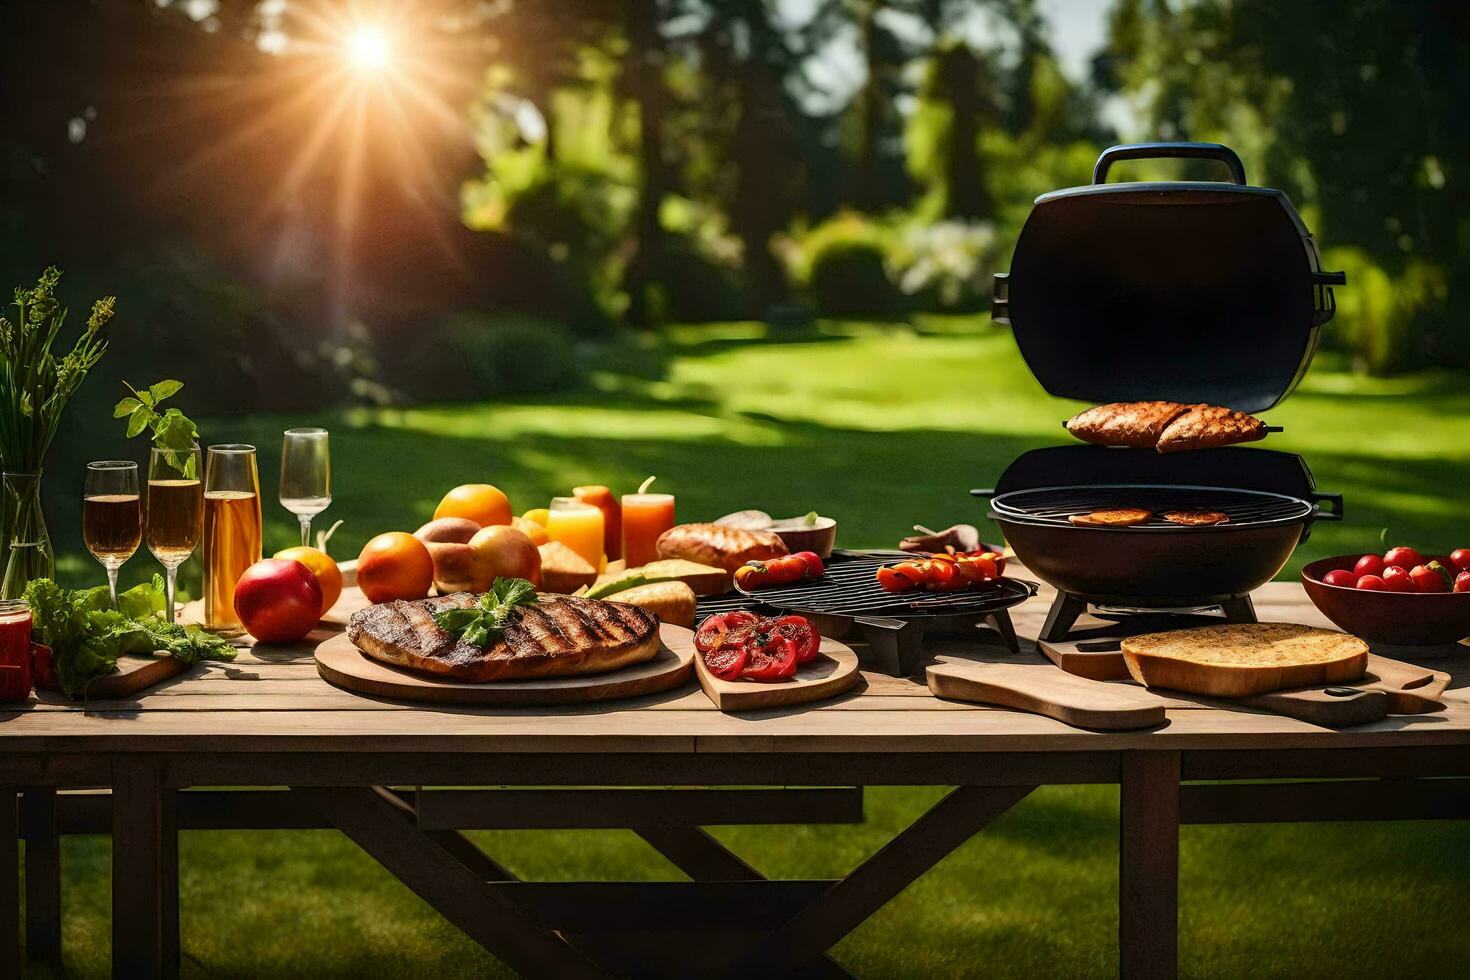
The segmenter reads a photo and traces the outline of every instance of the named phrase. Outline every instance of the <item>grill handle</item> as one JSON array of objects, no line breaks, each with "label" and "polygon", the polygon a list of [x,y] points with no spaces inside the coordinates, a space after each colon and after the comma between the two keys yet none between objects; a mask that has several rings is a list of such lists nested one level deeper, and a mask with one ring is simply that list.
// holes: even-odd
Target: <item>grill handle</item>
[{"label": "grill handle", "polygon": [[970,490],[970,494],[974,497],[981,498],[990,498],[995,496],[998,491],[994,488],[978,488]]},{"label": "grill handle", "polygon": [[1223,163],[1230,171],[1234,184],[1248,185],[1243,164],[1236,152],[1220,143],[1186,142],[1153,142],[1114,146],[1103,151],[1095,164],[1092,183],[1096,185],[1106,183],[1107,174],[1112,164],[1120,160],[1175,158],[1211,159]]},{"label": "grill handle", "polygon": [[1009,273],[994,273],[993,278],[993,284],[991,318],[994,323],[1006,326],[1012,325],[1009,315]]},{"label": "grill handle", "polygon": [[1344,509],[1343,495],[1339,493],[1324,493],[1313,490],[1310,494],[1310,499],[1318,506],[1316,520],[1337,521],[1343,521]]}]

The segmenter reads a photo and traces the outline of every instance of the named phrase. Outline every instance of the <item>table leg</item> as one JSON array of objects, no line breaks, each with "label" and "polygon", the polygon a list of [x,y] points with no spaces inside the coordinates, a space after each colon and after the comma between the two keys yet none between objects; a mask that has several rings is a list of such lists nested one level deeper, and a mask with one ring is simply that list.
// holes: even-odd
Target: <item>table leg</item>
[{"label": "table leg", "polygon": [[161,951],[163,976],[173,978],[179,977],[181,962],[179,900],[180,872],[178,854],[179,843],[177,813],[178,789],[164,788],[161,799],[160,824],[160,889]]},{"label": "table leg", "polygon": [[60,958],[61,940],[61,897],[60,836],[57,825],[57,791],[52,788],[33,788],[25,789],[22,796],[22,823],[25,839],[25,875],[26,951],[31,960],[56,960]]},{"label": "table leg", "polygon": [[17,791],[13,788],[0,787],[0,975],[19,977],[21,965],[20,944],[20,902],[19,829]]},{"label": "table leg", "polygon": [[113,975],[120,978],[155,977],[163,974],[162,936],[164,807],[161,763],[150,758],[122,755],[114,761],[113,794]]},{"label": "table leg", "polygon": [[1127,980],[1170,980],[1177,975],[1179,807],[1180,791],[1180,753],[1161,751],[1131,751],[1122,753],[1120,833],[1119,911],[1120,975]]}]

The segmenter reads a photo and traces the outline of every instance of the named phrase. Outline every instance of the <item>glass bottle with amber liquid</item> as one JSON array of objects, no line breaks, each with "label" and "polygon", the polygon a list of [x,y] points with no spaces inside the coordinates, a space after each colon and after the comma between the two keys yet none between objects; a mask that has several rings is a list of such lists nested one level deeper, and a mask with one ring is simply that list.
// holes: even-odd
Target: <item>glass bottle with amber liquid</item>
[{"label": "glass bottle with amber liquid", "polygon": [[175,585],[178,568],[190,557],[200,542],[203,528],[203,469],[201,453],[197,446],[188,450],[179,451],[153,447],[151,457],[145,509],[145,538],[150,551],[166,571],[166,612],[169,623],[175,621]]},{"label": "glass bottle with amber liquid", "polygon": [[255,447],[241,444],[227,444],[207,447],[203,504],[204,619],[206,628],[219,633],[237,635],[244,630],[234,609],[234,590],[244,571],[262,558],[262,518]]}]

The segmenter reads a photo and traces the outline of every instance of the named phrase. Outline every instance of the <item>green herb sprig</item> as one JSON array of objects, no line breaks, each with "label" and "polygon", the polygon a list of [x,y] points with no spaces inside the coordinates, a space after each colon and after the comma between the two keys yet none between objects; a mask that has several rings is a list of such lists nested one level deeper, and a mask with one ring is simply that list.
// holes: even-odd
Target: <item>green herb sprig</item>
[{"label": "green herb sprig", "polygon": [[126,438],[134,438],[146,429],[151,429],[153,442],[158,448],[167,450],[170,465],[188,479],[198,479],[193,451],[198,439],[197,425],[177,408],[170,408],[159,412],[160,403],[178,393],[183,387],[183,383],[176,380],[163,380],[140,391],[124,380],[124,384],[132,394],[116,404],[113,415],[115,419],[128,418]]},{"label": "green herb sprig", "polygon": [[17,313],[15,323],[0,315],[0,456],[7,471],[38,472],[59,425],[60,417],[67,402],[108,346],[101,332],[114,315],[115,299],[110,296],[95,302],[85,327],[70,351],[60,357],[51,351],[68,315],[55,296],[61,272],[49,266],[33,288],[14,290],[14,303]]},{"label": "green herb sprig", "polygon": [[481,596],[475,604],[467,608],[442,610],[434,613],[435,622],[442,628],[474,646],[486,647],[504,631],[515,607],[535,605],[539,602],[535,586],[525,579],[501,577],[495,580],[490,591]]}]

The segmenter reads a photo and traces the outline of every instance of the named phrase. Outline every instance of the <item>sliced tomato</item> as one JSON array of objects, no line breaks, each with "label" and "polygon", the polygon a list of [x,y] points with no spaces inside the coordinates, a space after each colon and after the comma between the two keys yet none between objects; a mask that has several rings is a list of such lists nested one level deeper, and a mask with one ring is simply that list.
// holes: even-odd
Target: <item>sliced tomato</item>
[{"label": "sliced tomato", "polygon": [[769,643],[750,649],[744,668],[739,674],[742,679],[766,682],[780,680],[794,676],[797,665],[797,648],[793,640],[780,636],[773,636]]},{"label": "sliced tomato", "polygon": [[949,591],[963,586],[956,563],[951,560],[937,560],[929,562],[923,572],[923,584],[929,588],[939,591]]},{"label": "sliced tomato", "polygon": [[884,591],[895,593],[907,591],[914,587],[914,583],[899,573],[894,567],[882,566],[877,570],[876,577],[879,585]]},{"label": "sliced tomato", "polygon": [[734,680],[741,677],[749,658],[749,648],[745,643],[727,644],[703,654],[705,666],[716,676],[724,680]]},{"label": "sliced tomato", "polygon": [[801,665],[816,658],[820,645],[821,637],[814,625],[804,617],[793,615],[786,615],[762,625],[761,632],[788,639],[796,646],[796,662]]},{"label": "sliced tomato", "polygon": [[741,610],[709,616],[701,624],[694,638],[696,649],[703,653],[713,650],[723,645],[739,643],[749,636],[760,617],[750,612]]}]

